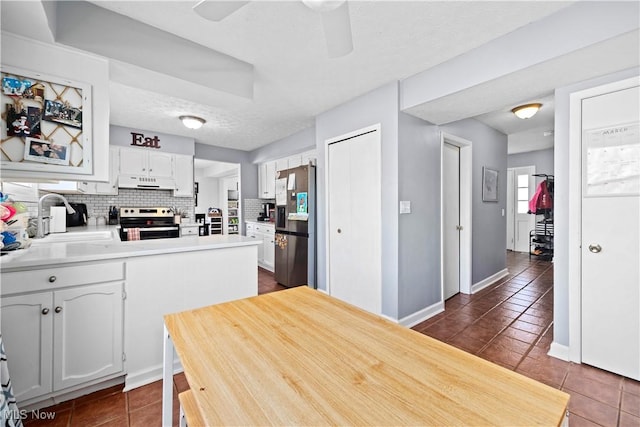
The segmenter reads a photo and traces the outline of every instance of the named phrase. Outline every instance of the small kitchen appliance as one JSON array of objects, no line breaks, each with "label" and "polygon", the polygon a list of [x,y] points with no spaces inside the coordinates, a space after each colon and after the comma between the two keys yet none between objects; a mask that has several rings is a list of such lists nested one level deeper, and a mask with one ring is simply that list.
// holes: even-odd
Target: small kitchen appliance
[{"label": "small kitchen appliance", "polygon": [[[66,227],[70,227],[83,226],[87,224],[88,213],[86,204],[82,203],[69,203],[75,212],[70,214],[68,212],[66,215]],[[61,204],[57,206],[65,206]]]},{"label": "small kitchen appliance", "polygon": [[174,224],[174,213],[172,209],[168,207],[121,207],[119,211],[120,221],[120,237],[122,241],[133,240],[141,240],[168,238],[176,238],[180,237],[180,233],[179,224]]},{"label": "small kitchen appliance", "polygon": [[274,217],[275,213],[275,204],[273,203],[263,203],[261,209],[260,213],[259,211],[258,221],[272,221]]}]

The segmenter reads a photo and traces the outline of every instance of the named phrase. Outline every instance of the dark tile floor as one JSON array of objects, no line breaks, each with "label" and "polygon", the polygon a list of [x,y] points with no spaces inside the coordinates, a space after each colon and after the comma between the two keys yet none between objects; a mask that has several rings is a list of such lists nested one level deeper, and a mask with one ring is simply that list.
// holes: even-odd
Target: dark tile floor
[{"label": "dark tile floor", "polygon": [[527,254],[508,252],[507,261],[509,276],[473,295],[458,294],[445,302],[445,311],[417,325],[413,329],[568,393],[571,397],[569,405],[571,426],[640,426],[640,382],[586,365],[569,363],[547,355],[553,336],[553,263],[546,261],[530,260]]},{"label": "dark tile floor", "polygon": [[[507,260],[510,275],[473,296],[459,294],[446,301],[444,312],[414,327],[416,330],[527,376],[565,391],[571,395],[570,408],[570,426],[640,426],[640,383],[590,366],[573,364],[546,356],[552,339],[553,263],[536,260],[529,261],[527,254],[508,253]],[[30,426],[161,426],[161,381],[124,393],[120,385],[42,410],[56,413],[53,421],[31,420],[24,424]],[[283,289],[266,270],[258,269],[259,294]],[[177,425],[177,393],[189,388],[183,374],[174,376],[174,425]]]}]

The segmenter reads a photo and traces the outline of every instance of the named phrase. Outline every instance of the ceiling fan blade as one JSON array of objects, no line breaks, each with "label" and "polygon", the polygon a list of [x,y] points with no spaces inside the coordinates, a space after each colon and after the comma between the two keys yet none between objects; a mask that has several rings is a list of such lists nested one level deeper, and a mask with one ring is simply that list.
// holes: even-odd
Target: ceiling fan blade
[{"label": "ceiling fan blade", "polygon": [[207,20],[218,22],[222,20],[249,2],[250,1],[240,1],[218,0],[201,0],[192,8],[196,13]]},{"label": "ceiling fan blade", "polygon": [[328,55],[333,58],[344,56],[353,50],[353,44],[348,3],[348,1],[344,1],[340,6],[332,10],[322,12],[321,14],[327,47]]}]

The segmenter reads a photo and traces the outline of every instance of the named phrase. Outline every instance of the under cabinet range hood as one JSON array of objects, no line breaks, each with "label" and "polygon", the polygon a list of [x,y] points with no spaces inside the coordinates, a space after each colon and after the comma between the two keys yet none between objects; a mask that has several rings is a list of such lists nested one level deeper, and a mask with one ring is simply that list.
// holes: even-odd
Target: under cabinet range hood
[{"label": "under cabinet range hood", "polygon": [[150,189],[155,189],[174,190],[176,187],[175,181],[171,178],[138,176],[126,175],[120,175],[118,181],[118,187],[123,188]]}]

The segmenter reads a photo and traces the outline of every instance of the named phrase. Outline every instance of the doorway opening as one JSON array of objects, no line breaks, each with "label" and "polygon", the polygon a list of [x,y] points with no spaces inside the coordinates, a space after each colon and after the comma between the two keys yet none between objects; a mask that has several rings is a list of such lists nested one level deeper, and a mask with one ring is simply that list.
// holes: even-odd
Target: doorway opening
[{"label": "doorway opening", "polygon": [[202,224],[201,232],[207,234],[240,234],[241,214],[240,196],[241,192],[240,171],[240,164],[200,159],[194,159],[195,195],[195,207],[196,221]]},{"label": "doorway opening", "polygon": [[535,216],[529,213],[529,201],[533,196],[535,188],[535,166],[525,166],[527,167],[508,168],[507,173],[507,239],[506,246],[507,250],[518,252],[529,252],[530,248],[529,236],[530,231],[534,229],[535,225]]}]

